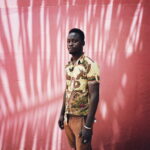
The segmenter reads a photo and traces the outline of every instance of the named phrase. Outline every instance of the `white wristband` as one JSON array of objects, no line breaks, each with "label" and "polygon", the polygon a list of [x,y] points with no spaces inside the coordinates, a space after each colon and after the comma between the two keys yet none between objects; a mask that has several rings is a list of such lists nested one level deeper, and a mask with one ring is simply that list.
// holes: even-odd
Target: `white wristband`
[{"label": "white wristband", "polygon": [[89,130],[93,129],[84,125],[84,128]]}]

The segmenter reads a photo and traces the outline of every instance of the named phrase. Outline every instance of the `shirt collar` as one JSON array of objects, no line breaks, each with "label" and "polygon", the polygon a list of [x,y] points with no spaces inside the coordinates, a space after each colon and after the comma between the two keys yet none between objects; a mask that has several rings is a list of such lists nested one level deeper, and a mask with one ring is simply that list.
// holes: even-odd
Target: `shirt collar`
[{"label": "shirt collar", "polygon": [[[75,63],[76,64],[82,64],[83,62],[84,56],[84,52],[77,60]],[[73,66],[72,57],[71,60],[70,59],[69,64],[72,64]]]}]

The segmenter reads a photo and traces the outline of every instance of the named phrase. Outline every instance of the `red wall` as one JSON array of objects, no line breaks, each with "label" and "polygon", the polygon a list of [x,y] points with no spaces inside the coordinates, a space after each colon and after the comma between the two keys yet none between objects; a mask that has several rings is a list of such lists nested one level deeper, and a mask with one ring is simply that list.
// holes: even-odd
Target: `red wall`
[{"label": "red wall", "polygon": [[94,126],[93,147],[94,150],[150,150],[150,82],[150,54],[149,50],[150,46],[150,21],[149,17],[150,3],[148,0],[114,0],[110,1],[96,0],[32,0],[16,0],[12,1],[6,0],[0,0],[0,150],[69,150],[68,142],[64,133],[58,128],[57,123],[62,102],[62,96],[65,85],[64,66],[70,58],[66,46],[66,39],[69,29],[75,27],[79,27],[85,32],[86,38],[85,54],[93,58],[99,63],[101,75],[100,102],[97,112],[97,122]]}]

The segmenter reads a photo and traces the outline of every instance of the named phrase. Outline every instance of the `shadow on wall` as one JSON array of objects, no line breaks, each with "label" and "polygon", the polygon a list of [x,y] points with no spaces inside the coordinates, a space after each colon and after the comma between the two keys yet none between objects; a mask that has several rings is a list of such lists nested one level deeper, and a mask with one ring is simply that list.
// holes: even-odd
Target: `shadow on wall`
[{"label": "shadow on wall", "polygon": [[[150,137],[149,135],[150,131],[149,127],[150,123],[149,117],[150,115],[149,103],[150,93],[149,95],[150,87],[150,83],[148,82],[150,78],[150,72],[148,68],[150,64],[149,59],[150,58],[149,51],[149,39],[148,34],[150,31],[148,27],[150,23],[147,19],[149,11],[149,4],[140,1],[136,5],[132,4],[118,4],[113,6],[112,15],[111,13],[113,19],[110,22],[110,26],[106,42],[105,51],[103,49],[99,55],[99,60],[102,65],[101,68],[101,103],[99,109],[101,115],[96,126],[95,133],[97,134],[94,138],[93,146],[97,144],[95,143],[100,143],[99,146],[95,146],[95,149],[99,149],[130,150],[136,149],[137,150],[148,150],[150,147],[149,141]],[[96,116],[99,116],[98,112]]]},{"label": "shadow on wall", "polygon": [[70,150],[64,133],[59,130],[57,125],[64,87],[64,66],[69,59],[66,44],[66,39],[69,29],[76,27],[82,28],[86,35],[86,40],[85,53],[96,60],[100,64],[101,76],[100,104],[97,113],[97,123],[95,124],[93,140],[93,149],[98,150],[148,150],[150,146],[148,142],[150,138],[150,121],[149,117],[150,111],[149,107],[150,79],[149,63],[150,56],[148,50],[150,46],[149,44],[150,22],[148,18],[150,3],[141,0],[131,1],[100,1],[96,0],[92,1],[81,1],[77,0],[71,1],[67,0],[57,1],[43,1],[39,0],[27,1],[17,1],[12,2],[5,0],[0,3],[0,27],[1,31],[0,36],[0,121],[0,149],[5,150],[31,149],[64,150]]}]

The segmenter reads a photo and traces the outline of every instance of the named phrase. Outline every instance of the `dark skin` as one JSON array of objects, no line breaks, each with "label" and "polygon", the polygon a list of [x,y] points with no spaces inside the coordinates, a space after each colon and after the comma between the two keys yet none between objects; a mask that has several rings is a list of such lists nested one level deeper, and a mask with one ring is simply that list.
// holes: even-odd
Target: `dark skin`
[{"label": "dark skin", "polygon": [[[90,128],[92,128],[93,123],[94,121],[95,115],[97,108],[99,100],[99,83],[95,81],[91,82],[89,82],[88,85],[90,99],[89,110],[86,120],[85,125],[86,126]],[[73,32],[69,34],[67,40],[67,45],[69,53],[72,55],[73,62],[74,64],[83,53],[83,47],[85,43],[85,42],[81,40],[80,35],[77,33]],[[87,129],[84,127],[83,127],[79,135],[82,139],[82,141],[85,145],[87,143],[91,140],[92,134],[92,130],[88,129]],[[60,128],[63,129],[64,129],[64,122],[65,104],[65,94],[67,93],[64,93],[63,103],[60,116],[58,123]],[[86,143],[85,141],[86,139]]]}]

